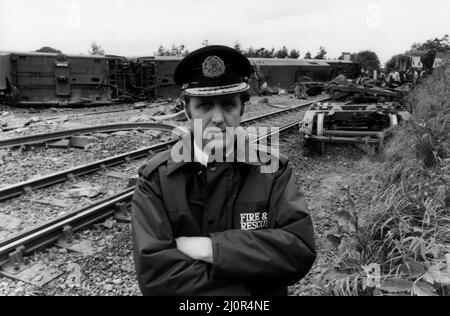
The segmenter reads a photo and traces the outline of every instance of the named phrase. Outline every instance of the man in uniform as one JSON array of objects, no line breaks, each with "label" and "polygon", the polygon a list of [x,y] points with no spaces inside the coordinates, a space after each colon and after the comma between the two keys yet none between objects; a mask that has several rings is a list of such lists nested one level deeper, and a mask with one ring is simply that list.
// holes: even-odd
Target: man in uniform
[{"label": "man in uniform", "polygon": [[[278,169],[271,173],[261,173],[261,162],[243,160],[230,162],[213,159],[201,147],[207,143],[188,140],[191,161],[177,161],[170,150],[157,155],[139,171],[140,176],[132,203],[132,228],[135,262],[140,289],[144,295],[223,295],[236,296],[257,295],[270,296],[287,294],[287,286],[296,283],[308,273],[316,257],[313,228],[304,197],[297,189],[292,169],[288,165],[288,159],[280,155]],[[250,76],[251,66],[247,58],[233,49],[225,46],[207,46],[191,53],[181,61],[174,73],[175,82],[182,86],[186,113],[191,123],[201,121],[202,133],[207,133],[211,127],[225,134],[227,129],[239,126],[245,103],[249,99],[248,92],[249,86],[244,80]]]}]

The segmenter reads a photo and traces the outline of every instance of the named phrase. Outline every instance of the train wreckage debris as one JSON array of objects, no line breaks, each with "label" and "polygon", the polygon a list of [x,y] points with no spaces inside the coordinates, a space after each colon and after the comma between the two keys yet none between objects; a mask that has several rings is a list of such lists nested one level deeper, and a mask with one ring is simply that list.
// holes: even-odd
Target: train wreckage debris
[{"label": "train wreckage debris", "polygon": [[352,104],[340,105],[324,103],[325,104],[317,103],[309,108],[304,117],[300,125],[300,130],[304,144],[314,143],[318,152],[323,153],[325,149],[325,143],[348,143],[383,146],[388,133],[400,123],[411,119],[411,114],[397,103],[389,104]]}]

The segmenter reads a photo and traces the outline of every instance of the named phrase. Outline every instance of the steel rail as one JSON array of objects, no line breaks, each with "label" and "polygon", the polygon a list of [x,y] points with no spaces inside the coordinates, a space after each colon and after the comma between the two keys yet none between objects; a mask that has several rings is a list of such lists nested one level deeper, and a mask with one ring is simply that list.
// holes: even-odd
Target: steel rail
[{"label": "steel rail", "polygon": [[90,134],[95,133],[104,133],[137,129],[152,129],[170,132],[177,127],[176,126],[167,124],[157,123],[147,123],[119,123],[85,127],[81,128],[39,134],[31,135],[0,140],[0,148],[3,148],[20,146],[59,140],[76,135]]},{"label": "steel rail", "polygon": [[[0,189],[0,202],[16,197],[33,190],[34,189],[38,189],[61,183],[73,178],[96,172],[100,170],[105,170],[110,167],[134,160],[140,159],[152,154],[165,150],[177,142],[177,140],[172,140],[164,143],[154,145],[108,158],[84,165],[65,170],[39,178],[22,182]],[[301,104],[297,106],[265,114],[242,121],[241,125],[247,125],[255,122],[302,108],[315,102],[327,100],[329,98],[325,98]]]},{"label": "steel rail", "polygon": [[103,170],[130,161],[139,159],[164,150],[175,143],[177,141],[175,140],[170,141],[154,145],[101,160],[88,164],[79,166],[48,175],[40,178],[22,182],[0,189],[0,202],[16,197],[33,190],[43,188],[60,183],[64,182],[70,179]]},{"label": "steel rail", "polygon": [[99,221],[104,218],[108,217],[118,210],[123,205],[130,202],[134,192],[134,187],[125,190],[115,195],[105,199],[93,205],[83,208],[78,211],[56,219],[25,232],[16,235],[4,241],[0,242],[0,266],[10,261],[10,255],[20,247],[24,247],[23,255],[29,254],[55,241],[60,238],[68,227],[74,232]]},{"label": "steel rail", "polygon": [[312,104],[316,102],[321,102],[325,101],[330,100],[331,97],[327,96],[327,97],[320,98],[315,100],[309,101],[305,103],[302,103],[298,105],[284,109],[279,110],[258,116],[245,120],[241,122],[241,125],[244,125],[250,122],[258,121],[258,120],[277,115],[278,114],[282,114],[299,109]]},{"label": "steel rail", "polygon": [[[84,208],[74,213],[66,215],[25,232],[16,235],[6,240],[0,242],[0,266],[12,261],[10,256],[19,250],[21,256],[25,256],[54,242],[64,236],[64,232],[69,228],[72,233],[89,226],[113,214],[124,206],[130,204],[134,193],[134,187],[131,187],[111,197],[104,199],[93,205]],[[280,133],[285,133],[297,127],[300,122],[294,122],[278,129]],[[277,131],[273,131],[258,138],[254,142],[270,137]]]}]

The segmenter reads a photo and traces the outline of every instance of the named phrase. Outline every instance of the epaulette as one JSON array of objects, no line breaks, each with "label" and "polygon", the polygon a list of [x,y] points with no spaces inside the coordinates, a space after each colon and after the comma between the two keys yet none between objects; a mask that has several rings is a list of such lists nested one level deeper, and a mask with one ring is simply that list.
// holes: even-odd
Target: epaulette
[{"label": "epaulette", "polygon": [[147,162],[144,166],[139,169],[139,176],[144,176],[142,177],[146,178],[160,166],[164,163],[168,161],[170,159],[170,155],[171,151],[167,150],[165,151],[157,154]]}]

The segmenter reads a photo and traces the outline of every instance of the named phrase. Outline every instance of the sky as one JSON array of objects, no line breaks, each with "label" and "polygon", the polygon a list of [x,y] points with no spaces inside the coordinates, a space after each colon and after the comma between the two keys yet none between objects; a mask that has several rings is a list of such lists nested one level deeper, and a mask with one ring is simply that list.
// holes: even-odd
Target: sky
[{"label": "sky", "polygon": [[172,44],[183,44],[191,51],[201,47],[202,41],[207,40],[209,44],[219,44],[233,46],[237,40],[243,48],[252,47],[280,48],[284,45],[290,49],[297,48],[302,56],[309,50],[314,56],[322,45],[326,48],[328,58],[337,58],[344,52],[356,52],[368,49],[376,52],[383,63],[395,54],[403,53],[415,42],[421,42],[450,33],[450,0],[444,0],[279,0],[105,0],[0,0],[0,50],[13,51],[33,51],[44,46],[50,46],[69,54],[88,54],[91,42],[96,42],[109,54],[128,56],[152,56],[160,45],[170,48]]}]

